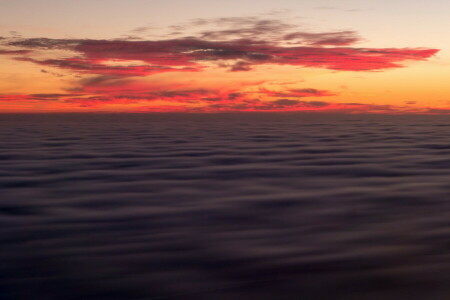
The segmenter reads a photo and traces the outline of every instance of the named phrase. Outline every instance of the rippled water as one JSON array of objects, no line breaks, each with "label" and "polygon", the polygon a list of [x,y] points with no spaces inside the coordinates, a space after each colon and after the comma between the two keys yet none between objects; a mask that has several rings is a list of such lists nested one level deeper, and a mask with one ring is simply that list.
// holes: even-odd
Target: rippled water
[{"label": "rippled water", "polygon": [[67,299],[103,299],[114,300],[143,299],[262,299],[450,299],[450,118],[433,116],[348,116],[281,114],[155,115],[0,115],[0,299],[54,300]]}]

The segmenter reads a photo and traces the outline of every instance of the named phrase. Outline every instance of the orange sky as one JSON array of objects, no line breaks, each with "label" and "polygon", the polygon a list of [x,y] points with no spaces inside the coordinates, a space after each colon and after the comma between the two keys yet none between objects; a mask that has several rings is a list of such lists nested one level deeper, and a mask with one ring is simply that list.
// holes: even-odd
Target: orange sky
[{"label": "orange sky", "polygon": [[[448,97],[450,90],[445,80],[448,76],[445,58],[439,45],[430,42],[431,46],[418,40],[414,46],[408,39],[402,47],[391,34],[377,45],[356,28],[319,30],[280,13],[240,16],[215,17],[216,12],[211,15],[158,27],[143,24],[116,38],[104,33],[104,27],[86,29],[82,24],[77,37],[60,34],[65,28],[48,25],[31,30],[22,24],[12,33],[15,24],[0,24],[4,33],[0,40],[0,112],[141,112],[164,111],[207,112],[228,111],[332,111],[352,113],[447,113],[450,108]],[[68,21],[67,30],[73,32],[74,26]],[[386,44],[392,39],[392,47]],[[55,3],[47,0],[49,6]]]}]

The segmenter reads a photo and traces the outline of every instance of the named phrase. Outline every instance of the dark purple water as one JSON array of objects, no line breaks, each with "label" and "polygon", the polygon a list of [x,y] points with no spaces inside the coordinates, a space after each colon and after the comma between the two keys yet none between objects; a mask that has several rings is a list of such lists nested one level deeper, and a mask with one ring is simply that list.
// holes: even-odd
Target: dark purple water
[{"label": "dark purple water", "polygon": [[284,114],[174,115],[0,115],[0,300],[17,300],[103,299],[107,300],[188,299],[249,300],[321,299],[450,299],[450,118],[431,116],[347,116]]}]

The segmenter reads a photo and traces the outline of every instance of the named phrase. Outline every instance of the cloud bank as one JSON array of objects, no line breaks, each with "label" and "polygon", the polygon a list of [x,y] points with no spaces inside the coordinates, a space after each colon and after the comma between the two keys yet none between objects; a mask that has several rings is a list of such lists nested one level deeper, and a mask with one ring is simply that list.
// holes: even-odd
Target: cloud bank
[{"label": "cloud bank", "polygon": [[[102,103],[123,103],[160,100],[180,105],[184,103],[199,104],[194,110],[221,110],[225,108],[233,110],[247,110],[322,109],[329,106],[324,104],[315,105],[322,102],[306,102],[297,98],[333,96],[337,93],[308,87],[275,91],[260,90],[259,95],[249,94],[242,91],[213,91],[206,86],[202,89],[184,87],[180,91],[176,82],[170,87],[162,90],[151,87],[133,88],[131,83],[144,77],[149,78],[160,73],[199,72],[207,73],[215,69],[223,69],[233,72],[251,72],[263,65],[282,65],[297,68],[318,68],[337,71],[380,71],[403,67],[405,62],[426,60],[437,53],[438,49],[420,48],[369,48],[353,46],[362,40],[355,31],[312,32],[300,31],[296,26],[276,20],[266,20],[254,17],[242,18],[197,19],[190,23],[180,26],[175,26],[162,39],[142,40],[119,39],[115,40],[87,39],[15,38],[2,38],[0,54],[10,56],[15,60],[27,62],[45,67],[63,70],[77,74],[83,78],[73,82],[76,87],[71,90],[83,94],[74,98],[64,95],[57,97],[61,102],[85,106],[96,106]],[[56,51],[64,54],[57,57],[41,58]],[[146,32],[147,28],[143,27],[132,31],[137,34]],[[22,99],[41,100],[29,95],[22,95]],[[230,98],[226,93],[238,95]],[[186,32],[196,32],[189,36]],[[265,105],[254,105],[260,102]]]}]

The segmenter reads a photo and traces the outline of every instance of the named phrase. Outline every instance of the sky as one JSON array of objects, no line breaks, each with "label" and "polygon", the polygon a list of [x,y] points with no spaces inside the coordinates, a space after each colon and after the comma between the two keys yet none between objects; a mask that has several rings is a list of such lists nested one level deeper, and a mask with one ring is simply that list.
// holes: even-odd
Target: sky
[{"label": "sky", "polygon": [[296,111],[361,113],[409,113],[446,114],[450,112],[450,85],[446,82],[450,75],[450,48],[447,37],[450,26],[450,1],[436,0],[423,1],[413,0],[319,0],[315,1],[295,0],[230,0],[226,1],[186,0],[0,0],[0,113],[33,112],[179,112]]}]

